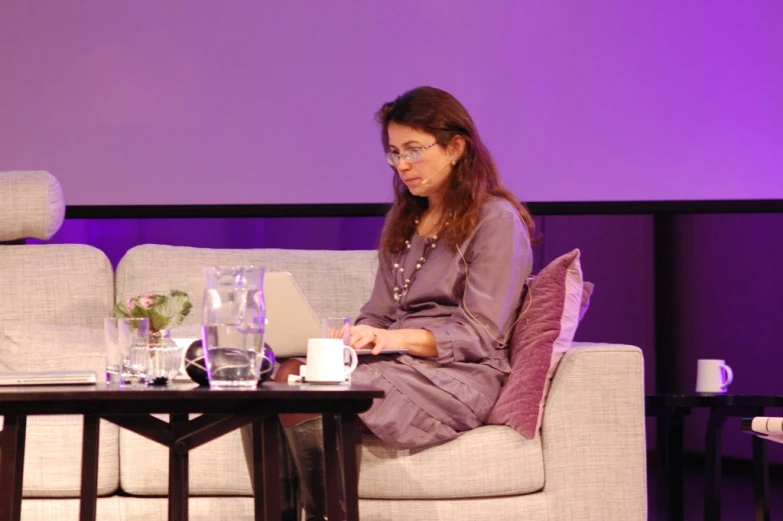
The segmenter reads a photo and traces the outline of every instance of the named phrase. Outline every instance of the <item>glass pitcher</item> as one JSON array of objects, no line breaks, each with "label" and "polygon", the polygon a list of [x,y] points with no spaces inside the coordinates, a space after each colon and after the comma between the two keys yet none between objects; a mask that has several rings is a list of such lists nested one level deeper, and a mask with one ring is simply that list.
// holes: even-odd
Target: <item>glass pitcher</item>
[{"label": "glass pitcher", "polygon": [[202,339],[210,387],[215,389],[234,388],[257,388],[261,366],[266,356],[263,349],[266,320],[263,286],[264,268],[256,266],[235,266],[223,267],[204,267],[205,281],[202,315]]}]

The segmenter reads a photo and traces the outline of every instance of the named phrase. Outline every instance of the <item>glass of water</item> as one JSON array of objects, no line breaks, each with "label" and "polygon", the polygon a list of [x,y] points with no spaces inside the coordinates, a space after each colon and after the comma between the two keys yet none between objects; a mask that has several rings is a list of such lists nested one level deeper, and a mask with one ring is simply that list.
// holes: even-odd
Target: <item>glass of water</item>
[{"label": "glass of water", "polygon": [[322,332],[321,338],[339,338],[343,340],[344,345],[350,345],[352,319],[349,317],[327,317],[321,318]]},{"label": "glass of water", "polygon": [[202,340],[210,388],[218,389],[257,388],[261,366],[265,359],[263,346],[266,318],[263,285],[264,268],[257,266],[235,266],[219,267],[204,267],[205,283],[202,314]]},{"label": "glass of water", "polygon": [[130,384],[138,378],[138,368],[134,363],[134,352],[140,344],[146,346],[149,323],[149,318],[105,318],[104,323],[104,349],[106,365],[106,383]]}]

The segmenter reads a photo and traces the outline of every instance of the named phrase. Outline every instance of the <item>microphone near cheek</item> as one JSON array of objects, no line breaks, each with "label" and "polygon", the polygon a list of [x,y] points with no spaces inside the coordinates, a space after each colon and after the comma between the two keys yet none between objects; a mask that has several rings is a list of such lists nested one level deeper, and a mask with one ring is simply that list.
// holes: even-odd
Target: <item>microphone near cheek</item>
[{"label": "microphone near cheek", "polygon": [[421,184],[424,185],[428,184],[430,182],[430,178],[435,176],[439,173],[446,167],[450,165],[454,165],[454,161],[447,161],[445,164],[427,178],[423,178]]}]

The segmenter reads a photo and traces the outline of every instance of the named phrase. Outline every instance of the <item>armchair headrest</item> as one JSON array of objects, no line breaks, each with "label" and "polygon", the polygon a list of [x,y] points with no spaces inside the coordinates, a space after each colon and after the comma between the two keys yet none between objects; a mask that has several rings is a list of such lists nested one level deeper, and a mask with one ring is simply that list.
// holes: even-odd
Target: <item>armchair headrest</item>
[{"label": "armchair headrest", "polygon": [[32,238],[47,240],[54,235],[63,223],[65,212],[65,203],[61,187],[57,179],[46,171],[0,171],[0,242],[4,242]]}]

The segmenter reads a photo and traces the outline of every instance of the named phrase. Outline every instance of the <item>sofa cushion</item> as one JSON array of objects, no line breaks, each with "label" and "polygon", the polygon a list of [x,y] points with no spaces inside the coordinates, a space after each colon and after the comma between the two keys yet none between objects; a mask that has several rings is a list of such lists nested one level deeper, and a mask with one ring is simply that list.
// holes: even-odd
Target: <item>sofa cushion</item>
[{"label": "sofa cushion", "polygon": [[110,316],[113,305],[114,287],[114,274],[111,264],[103,252],[93,247],[81,245],[7,245],[0,248],[0,325],[17,326],[21,324],[48,324],[102,328],[104,318]]},{"label": "sofa cushion", "polygon": [[590,293],[585,294],[578,249],[555,259],[530,280],[522,302],[520,319],[513,328],[510,343],[511,372],[486,423],[512,426],[525,437],[532,438],[540,428],[545,400],[550,380],[563,353],[570,348],[582,311],[582,301],[589,303]]},{"label": "sofa cushion", "polygon": [[191,325],[200,323],[202,295],[194,295],[187,278],[203,276],[203,267],[216,265],[253,264],[263,266],[269,271],[286,271],[291,273],[316,314],[320,316],[356,316],[370,295],[375,278],[378,254],[374,251],[334,251],[259,249],[214,249],[151,245],[142,245],[129,250],[119,263],[116,276],[116,297],[118,301],[143,293],[166,292],[172,289],[179,289],[190,293],[195,309],[185,320],[184,325]]},{"label": "sofa cushion", "polygon": [[[22,520],[29,521],[74,521],[79,519],[80,499],[48,499],[25,499],[22,503]],[[98,498],[96,508],[96,520],[125,520],[121,506],[121,498],[115,495],[110,497]]]},{"label": "sofa cushion", "polygon": [[[105,366],[102,348],[103,330],[78,327],[28,325],[12,327],[0,325],[0,371],[30,371],[93,370],[102,378],[105,374]],[[60,416],[31,416],[28,420],[23,487],[24,497],[80,497],[81,455],[83,416],[64,415]],[[111,494],[119,487],[119,446],[118,427],[101,420],[99,442],[98,490],[101,495]]]},{"label": "sofa cushion", "polygon": [[392,520],[419,521],[544,521],[550,519],[547,497],[545,491],[521,496],[491,497],[479,498],[404,500],[360,499],[359,508],[362,521],[388,521]]},{"label": "sofa cushion", "polygon": [[65,213],[65,202],[60,184],[54,176],[44,171],[0,171],[0,241],[11,241],[30,238],[49,240],[62,225]]},{"label": "sofa cushion", "polygon": [[[254,503],[252,497],[189,497],[188,521],[242,521],[254,519]],[[164,497],[157,498],[119,497],[122,518],[100,518],[109,520],[120,519],[124,521],[156,521],[168,519],[168,500]]]},{"label": "sofa cushion", "polygon": [[[253,495],[239,431],[235,430],[189,452],[189,491],[192,496],[214,496]],[[120,488],[131,495],[146,496],[166,496],[168,492],[168,449],[123,428],[119,433],[120,447]],[[160,419],[168,422],[168,415],[154,415]],[[199,415],[190,415],[193,419]]]},{"label": "sofa cushion", "polygon": [[528,494],[544,488],[544,468],[541,441],[539,437],[527,439],[511,428],[503,426],[483,426],[464,433],[455,439],[445,443],[422,449],[396,449],[371,436],[364,436],[363,441],[359,489],[359,498],[390,499],[432,499],[493,497]]}]

